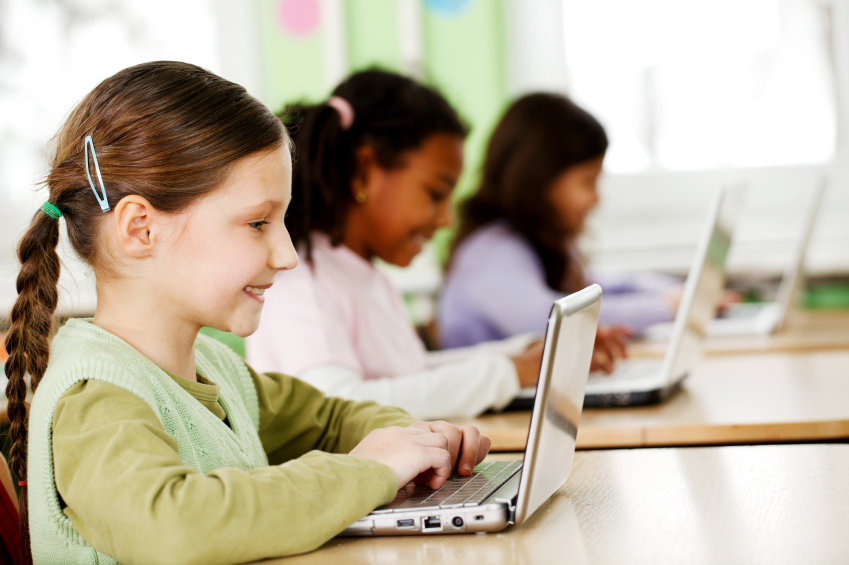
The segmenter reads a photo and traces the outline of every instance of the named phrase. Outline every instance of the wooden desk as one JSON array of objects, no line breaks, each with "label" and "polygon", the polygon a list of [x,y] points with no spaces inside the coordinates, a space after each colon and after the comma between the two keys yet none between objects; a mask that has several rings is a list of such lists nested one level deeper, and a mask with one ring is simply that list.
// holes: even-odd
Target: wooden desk
[{"label": "wooden desk", "polygon": [[447,535],[333,539],[317,551],[300,556],[263,562],[291,565],[322,564],[509,564],[584,563],[723,564],[733,563],[794,564],[845,563],[849,558],[849,479],[849,445],[795,445],[595,451],[577,453],[571,475],[566,484],[523,525],[488,535]]},{"label": "wooden desk", "polygon": [[[596,448],[761,443],[849,438],[849,351],[824,351],[815,353],[779,353],[705,358],[685,382],[684,387],[666,402],[654,406],[588,409],[583,412],[577,440],[578,449]],[[473,423],[493,439],[493,451],[520,451],[525,448],[530,412],[513,412],[483,416],[470,420],[454,420],[458,424]]]},{"label": "wooden desk", "polygon": [[[776,352],[797,352],[842,349],[849,349],[849,310],[824,311],[820,310],[790,310],[784,328],[775,334],[765,336],[711,337],[705,342],[705,352],[706,356]],[[661,357],[666,353],[667,341],[637,341],[630,344],[629,349],[630,354],[635,357]]]}]

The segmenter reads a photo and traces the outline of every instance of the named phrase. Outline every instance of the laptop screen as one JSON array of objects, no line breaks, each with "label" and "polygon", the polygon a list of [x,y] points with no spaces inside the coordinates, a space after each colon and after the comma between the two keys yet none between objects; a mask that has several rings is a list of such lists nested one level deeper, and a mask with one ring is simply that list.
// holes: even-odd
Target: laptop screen
[{"label": "laptop screen", "polygon": [[552,308],[548,323],[539,379],[518,495],[514,523],[519,524],[534,513],[568,478],[572,463],[597,326],[602,293],[599,285],[593,285],[557,301]]},{"label": "laptop screen", "polygon": [[707,326],[715,316],[716,306],[723,291],[725,282],[725,266],[734,230],[747,190],[747,185],[739,184],[719,189],[714,199],[708,220],[687,279],[678,313],[675,320],[668,350],[673,355],[667,355],[664,363],[672,365],[665,368],[668,381],[673,382],[691,370],[701,353],[701,346],[707,331]]}]

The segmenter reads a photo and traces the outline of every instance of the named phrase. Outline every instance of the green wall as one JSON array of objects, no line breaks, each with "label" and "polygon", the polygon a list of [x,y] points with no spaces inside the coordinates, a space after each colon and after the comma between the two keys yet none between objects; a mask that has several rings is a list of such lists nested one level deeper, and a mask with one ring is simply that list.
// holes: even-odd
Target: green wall
[{"label": "green wall", "polygon": [[276,113],[285,103],[301,100],[317,100],[325,93],[323,62],[323,36],[321,30],[306,37],[295,37],[285,34],[278,23],[276,11],[279,0],[260,0],[260,29],[263,58],[262,63],[265,89],[263,102]]},{"label": "green wall", "polygon": [[[506,92],[503,13],[501,2],[492,0],[474,0],[469,8],[457,15],[444,16],[425,9],[423,22],[426,81],[440,90],[460,113],[472,128],[466,144],[464,173],[455,193],[455,201],[469,195],[476,188],[487,140],[506,103]],[[443,230],[435,236],[434,244],[438,257],[444,262],[453,230]]]},{"label": "green wall", "polygon": [[[472,129],[466,144],[465,170],[455,195],[457,199],[467,196],[475,188],[487,138],[506,103],[504,16],[501,2],[496,0],[472,0],[466,8],[449,14],[433,11],[422,2],[422,30],[424,57],[424,82],[439,89],[458,111]],[[274,111],[279,110],[285,103],[300,100],[316,101],[327,97],[333,86],[325,84],[323,65],[324,31],[321,26],[312,34],[301,37],[290,36],[277,21],[276,12],[280,0],[261,0],[261,29],[266,90],[264,100]],[[374,66],[401,72],[402,67],[395,0],[344,0],[347,67],[351,72]],[[446,230],[436,235],[435,244],[438,255],[444,259],[451,232]]]},{"label": "green wall", "polygon": [[345,4],[346,22],[346,40],[349,70],[353,72],[374,66],[393,71],[401,72],[401,59],[399,47],[399,33],[396,22],[396,0],[347,0]]}]

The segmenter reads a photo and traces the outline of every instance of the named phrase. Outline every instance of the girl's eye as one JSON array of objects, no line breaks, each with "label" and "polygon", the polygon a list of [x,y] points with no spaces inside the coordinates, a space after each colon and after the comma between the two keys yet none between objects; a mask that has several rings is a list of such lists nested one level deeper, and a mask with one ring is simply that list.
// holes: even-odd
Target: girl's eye
[{"label": "girl's eye", "polygon": [[269,222],[263,220],[259,220],[261,221],[251,222],[249,225],[253,227],[258,231],[262,231],[262,226],[268,224]]},{"label": "girl's eye", "polygon": [[445,199],[446,195],[441,192],[440,192],[432,190],[430,192],[430,196],[432,200],[434,203],[438,203]]}]

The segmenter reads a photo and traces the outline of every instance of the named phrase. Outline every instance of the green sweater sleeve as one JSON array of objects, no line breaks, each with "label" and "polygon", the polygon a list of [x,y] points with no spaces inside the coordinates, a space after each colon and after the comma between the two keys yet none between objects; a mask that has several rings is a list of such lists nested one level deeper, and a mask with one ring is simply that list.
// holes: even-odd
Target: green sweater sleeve
[{"label": "green sweater sleeve", "polygon": [[379,405],[372,402],[359,402],[327,397],[319,390],[296,378],[276,373],[259,374],[248,367],[258,392],[260,411],[259,436],[271,463],[278,464],[299,457],[313,449],[334,453],[348,453],[372,430],[395,425],[405,427],[417,420],[401,409]]},{"label": "green sweater sleeve", "polygon": [[309,386],[289,377],[254,375],[260,399],[263,444],[271,448],[276,462],[284,463],[248,472],[228,467],[202,474],[182,463],[176,441],[166,433],[154,412],[141,398],[116,386],[95,380],[80,382],[59,399],[54,416],[52,441],[56,484],[67,514],[76,529],[93,547],[123,563],[237,563],[306,552],[316,548],[375,507],[394,498],[397,482],[390,469],[373,461],[349,455],[310,451],[318,448],[346,452],[371,428],[385,423],[403,423],[407,419],[397,411],[320,397]]}]

